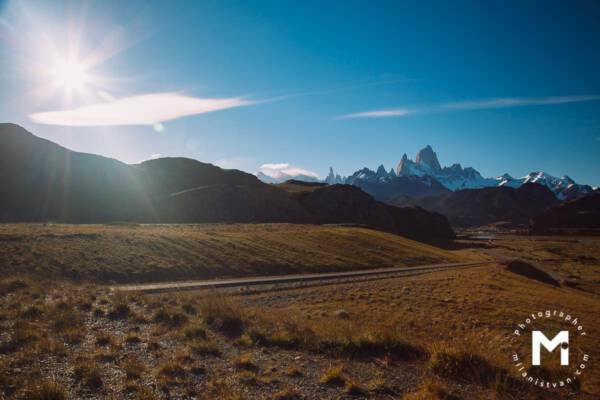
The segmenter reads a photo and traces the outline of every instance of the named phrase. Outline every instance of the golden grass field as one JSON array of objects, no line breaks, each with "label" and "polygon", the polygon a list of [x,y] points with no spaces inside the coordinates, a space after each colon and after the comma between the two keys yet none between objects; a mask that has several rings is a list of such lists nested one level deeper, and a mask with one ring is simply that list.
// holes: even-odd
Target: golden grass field
[{"label": "golden grass field", "polygon": [[[100,284],[44,279],[33,273],[27,277],[5,273],[0,283],[0,397],[28,399],[103,398],[132,399],[323,399],[336,398],[413,399],[596,399],[600,394],[599,346],[600,238],[567,237],[539,237],[499,235],[493,240],[463,240],[443,245],[447,250],[372,231],[357,228],[256,225],[137,227],[115,226],[99,227],[4,225],[2,235],[55,235],[100,234],[102,244],[114,233],[120,243],[128,236],[150,243],[167,234],[171,237],[180,229],[197,235],[189,243],[208,241],[214,230],[222,243],[251,242],[249,236],[275,242],[286,232],[310,231],[307,237],[334,235],[339,244],[361,235],[363,253],[371,246],[400,247],[385,259],[378,247],[376,260],[401,260],[402,254],[412,260],[438,260],[520,258],[550,270],[562,282],[559,288],[506,270],[504,265],[496,263],[466,269],[431,272],[418,275],[255,292],[192,292],[149,295],[117,293]],[[533,311],[560,308],[578,316],[590,334],[577,344],[590,352],[590,367],[575,386],[559,390],[538,389],[515,379],[507,338],[520,320]],[[371,253],[359,259],[367,265]],[[298,263],[306,262],[297,249]],[[35,243],[33,236],[21,243]]]},{"label": "golden grass field", "polygon": [[449,251],[391,234],[370,229],[355,227],[282,224],[212,224],[190,225],[90,225],[4,224],[0,227],[0,273],[7,275],[20,274],[102,282],[142,282],[222,277],[334,271],[382,267],[418,265],[441,262],[461,261],[474,256],[466,251]]}]

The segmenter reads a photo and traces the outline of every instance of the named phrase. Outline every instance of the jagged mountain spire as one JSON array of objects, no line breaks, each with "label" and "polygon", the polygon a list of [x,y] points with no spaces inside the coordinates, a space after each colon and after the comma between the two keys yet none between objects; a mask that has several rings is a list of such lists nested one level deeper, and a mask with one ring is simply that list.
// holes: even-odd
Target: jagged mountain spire
[{"label": "jagged mountain spire", "polygon": [[437,155],[433,150],[431,146],[427,144],[427,146],[419,151],[416,156],[415,160],[415,164],[422,167],[424,163],[425,164],[430,167],[433,171],[440,171],[441,167],[438,160]]}]

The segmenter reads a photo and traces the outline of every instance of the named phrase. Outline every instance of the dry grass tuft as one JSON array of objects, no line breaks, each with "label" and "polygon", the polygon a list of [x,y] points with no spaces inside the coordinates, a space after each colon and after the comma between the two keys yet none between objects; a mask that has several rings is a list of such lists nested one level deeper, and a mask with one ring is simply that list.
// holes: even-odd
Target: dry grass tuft
[{"label": "dry grass tuft", "polygon": [[227,335],[233,336],[240,335],[244,326],[244,322],[242,314],[239,307],[234,304],[227,298],[223,296],[212,295],[203,298],[200,304],[201,313],[205,321],[210,327]]},{"label": "dry grass tuft", "polygon": [[116,345],[116,341],[114,336],[108,333],[103,332],[98,335],[95,342],[96,346],[103,347],[108,346],[115,347]]},{"label": "dry grass tuft", "polygon": [[81,382],[90,389],[94,389],[98,390],[103,386],[102,371],[100,367],[91,359],[79,359],[74,368],[73,375],[76,380]]},{"label": "dry grass tuft", "polygon": [[248,353],[239,356],[234,359],[233,363],[236,368],[241,370],[252,371],[256,372],[259,369],[255,362],[252,354]]},{"label": "dry grass tuft", "polygon": [[124,360],[121,366],[126,374],[126,379],[131,380],[139,380],[146,369],[145,365],[140,362],[134,356],[130,356]]},{"label": "dry grass tuft", "polygon": [[357,381],[350,379],[349,378],[346,382],[345,389],[346,394],[350,395],[351,396],[358,396],[363,397],[367,396],[367,389]]},{"label": "dry grass tuft", "polygon": [[472,383],[478,384],[484,386],[488,386],[502,378],[508,376],[508,372],[502,368],[498,368],[482,357],[476,354],[463,352],[456,353],[450,352],[438,351],[433,354],[430,360],[429,365],[430,370],[436,375],[445,378],[461,382]]},{"label": "dry grass tuft", "polygon": [[336,386],[345,386],[346,380],[343,374],[344,369],[344,365],[337,365],[335,366],[330,366],[323,374],[320,379],[320,382],[324,384]]},{"label": "dry grass tuft", "polygon": [[135,398],[137,400],[158,400],[159,398],[150,388],[144,387],[139,387]]},{"label": "dry grass tuft", "polygon": [[189,319],[186,315],[180,312],[171,312],[167,309],[163,307],[154,314],[152,322],[161,324],[166,327],[171,328],[178,328],[188,323]]},{"label": "dry grass tuft", "polygon": [[119,291],[114,297],[112,303],[112,307],[108,313],[108,317],[115,320],[120,319],[125,319],[129,317],[131,313],[131,310],[129,304],[128,298]]},{"label": "dry grass tuft", "polygon": [[169,360],[160,366],[158,370],[158,375],[170,379],[174,379],[179,380],[187,375],[186,369],[182,367],[179,363],[174,360]]},{"label": "dry grass tuft", "polygon": [[207,355],[218,356],[222,355],[216,343],[208,339],[197,338],[190,341],[188,345],[191,353],[198,355]]},{"label": "dry grass tuft", "polygon": [[291,388],[285,388],[280,391],[274,394],[273,399],[276,400],[300,400],[303,398],[302,397],[299,392],[295,389]]},{"label": "dry grass tuft", "polygon": [[30,305],[32,306],[28,306],[25,310],[21,312],[20,317],[24,319],[31,320],[36,320],[40,318],[43,314],[43,313],[42,309],[35,305]]},{"label": "dry grass tuft", "polygon": [[24,280],[20,279],[10,279],[10,280],[0,283],[0,296],[4,296],[8,294],[16,292],[21,291],[30,287],[29,283]]},{"label": "dry grass tuft", "polygon": [[126,337],[125,339],[125,343],[135,345],[140,344],[142,341],[141,337],[138,334],[134,332],[129,332]]},{"label": "dry grass tuft", "polygon": [[184,335],[187,340],[201,339],[205,339],[207,338],[207,334],[205,329],[201,326],[193,326],[195,327],[190,327],[186,329],[185,328]]},{"label": "dry grass tuft", "polygon": [[267,345],[272,345],[290,348],[298,348],[318,352],[324,352],[335,355],[365,356],[367,357],[391,355],[397,358],[409,360],[422,360],[427,358],[428,352],[419,346],[409,344],[398,330],[391,327],[381,325],[369,326],[353,321],[338,321],[334,323],[324,323],[320,321],[314,321],[297,314],[289,315],[281,315],[256,311],[253,319],[246,332],[252,342]]},{"label": "dry grass tuft", "polygon": [[32,400],[64,400],[69,396],[63,386],[54,381],[45,380],[35,387],[31,392],[29,398]]},{"label": "dry grass tuft", "polygon": [[450,393],[446,385],[436,379],[432,379],[427,376],[419,388],[416,392],[409,393],[405,398],[405,400],[460,400],[460,398]]},{"label": "dry grass tuft", "polygon": [[84,321],[82,316],[80,313],[73,310],[65,310],[59,309],[59,311],[54,314],[52,324],[54,331],[58,333],[62,333],[71,330],[80,330],[84,328]]},{"label": "dry grass tuft", "polygon": [[11,353],[21,348],[22,347],[31,345],[38,341],[40,338],[38,331],[35,327],[28,323],[20,321],[16,321],[13,327],[13,332],[9,341],[0,345],[0,354]]}]

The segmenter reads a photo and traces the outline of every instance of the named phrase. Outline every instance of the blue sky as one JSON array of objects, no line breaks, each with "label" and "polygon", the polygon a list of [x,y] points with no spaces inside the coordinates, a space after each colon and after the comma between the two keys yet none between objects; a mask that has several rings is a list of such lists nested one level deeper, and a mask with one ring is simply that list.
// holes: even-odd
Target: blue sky
[{"label": "blue sky", "polygon": [[582,183],[600,185],[600,4],[596,1],[560,2],[483,2],[252,1],[151,1],[37,2],[0,0],[0,121],[19,123],[34,133],[76,150],[101,154],[132,163],[155,156],[183,156],[255,173],[265,163],[286,163],[325,176],[330,165],[345,176],[362,167],[395,166],[404,152],[412,156],[428,143],[437,151],[442,166],[457,162],[477,168],[485,177],[508,173],[517,177],[540,169],[554,175],[568,175]]}]

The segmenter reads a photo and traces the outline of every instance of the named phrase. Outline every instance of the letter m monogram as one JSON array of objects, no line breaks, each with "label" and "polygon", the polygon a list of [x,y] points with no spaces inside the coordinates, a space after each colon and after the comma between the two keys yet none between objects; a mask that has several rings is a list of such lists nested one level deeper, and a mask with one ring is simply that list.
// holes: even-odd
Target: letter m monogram
[{"label": "letter m monogram", "polygon": [[569,331],[560,331],[551,341],[540,331],[532,331],[532,365],[539,366],[541,357],[541,346],[542,346],[551,353],[556,347],[560,346],[561,358],[561,365],[565,366],[569,364],[569,349],[568,345],[569,341]]}]

